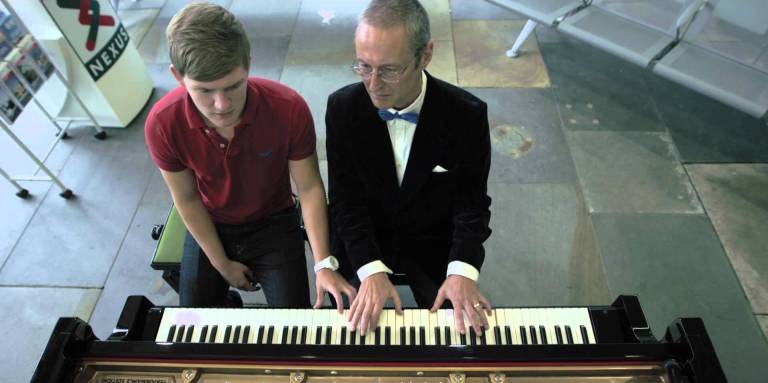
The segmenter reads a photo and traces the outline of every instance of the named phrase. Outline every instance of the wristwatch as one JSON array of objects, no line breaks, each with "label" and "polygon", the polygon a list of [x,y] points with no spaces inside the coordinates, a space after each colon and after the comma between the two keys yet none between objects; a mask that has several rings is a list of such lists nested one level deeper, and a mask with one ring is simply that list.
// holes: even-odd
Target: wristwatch
[{"label": "wristwatch", "polygon": [[316,263],[315,262],[314,269],[315,274],[320,270],[326,268],[334,271],[338,269],[339,265],[337,258],[331,255]]}]

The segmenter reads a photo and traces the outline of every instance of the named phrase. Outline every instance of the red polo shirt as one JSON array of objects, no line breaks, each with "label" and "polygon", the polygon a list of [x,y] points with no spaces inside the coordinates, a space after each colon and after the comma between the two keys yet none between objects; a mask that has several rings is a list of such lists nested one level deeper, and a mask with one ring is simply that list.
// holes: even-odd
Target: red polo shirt
[{"label": "red polo shirt", "polygon": [[145,139],[151,157],[157,166],[164,171],[177,172],[188,168],[194,173],[197,189],[205,206],[216,223],[237,224],[255,221],[292,206],[288,161],[305,159],[315,151],[315,134],[311,114],[303,98],[290,88],[273,81],[257,78],[249,78],[246,102],[240,124],[236,126],[233,139],[229,142],[206,126],[185,88],[180,87],[170,92],[154,105],[147,118],[145,126]]}]

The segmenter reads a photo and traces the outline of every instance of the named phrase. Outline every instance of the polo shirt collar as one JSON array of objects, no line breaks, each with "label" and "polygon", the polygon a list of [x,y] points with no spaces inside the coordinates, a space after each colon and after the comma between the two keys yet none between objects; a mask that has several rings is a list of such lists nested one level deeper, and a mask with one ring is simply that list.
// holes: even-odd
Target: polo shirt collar
[{"label": "polo shirt collar", "polygon": [[[260,93],[256,85],[248,79],[246,79],[247,92],[245,106],[237,126],[243,125],[247,125],[252,122],[251,119],[255,114],[260,104]],[[187,127],[190,129],[201,129],[207,127],[203,118],[197,109],[191,97],[185,88],[184,107],[184,112],[187,122]]]}]

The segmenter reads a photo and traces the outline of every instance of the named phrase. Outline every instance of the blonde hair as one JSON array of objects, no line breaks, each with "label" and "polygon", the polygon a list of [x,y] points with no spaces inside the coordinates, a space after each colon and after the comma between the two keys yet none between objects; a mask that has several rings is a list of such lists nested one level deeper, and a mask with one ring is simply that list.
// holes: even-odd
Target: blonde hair
[{"label": "blonde hair", "polygon": [[212,81],[223,77],[240,65],[247,71],[250,61],[250,44],[241,22],[232,13],[220,6],[208,3],[193,3],[186,6],[173,16],[166,30],[171,63],[179,74],[198,81]]}]

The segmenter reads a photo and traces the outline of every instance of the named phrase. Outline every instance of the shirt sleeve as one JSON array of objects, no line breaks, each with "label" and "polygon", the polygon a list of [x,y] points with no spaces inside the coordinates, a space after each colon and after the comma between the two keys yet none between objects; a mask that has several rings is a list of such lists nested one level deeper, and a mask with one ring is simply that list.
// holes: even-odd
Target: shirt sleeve
[{"label": "shirt sleeve", "polygon": [[178,172],[187,168],[180,160],[170,141],[167,130],[154,116],[154,114],[150,114],[145,124],[145,140],[148,151],[154,163],[162,170],[170,172]]},{"label": "shirt sleeve", "polygon": [[300,95],[296,94],[292,114],[292,121],[289,152],[287,159],[295,161],[304,159],[315,153],[316,140],[314,124],[310,110],[305,101]]}]

